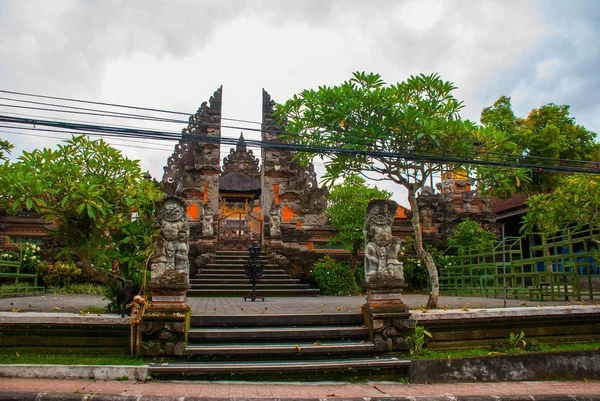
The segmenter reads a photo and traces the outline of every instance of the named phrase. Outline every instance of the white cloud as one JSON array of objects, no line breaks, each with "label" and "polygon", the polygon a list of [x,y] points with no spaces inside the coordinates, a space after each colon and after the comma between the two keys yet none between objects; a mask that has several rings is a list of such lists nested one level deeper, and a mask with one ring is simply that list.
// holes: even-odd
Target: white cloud
[{"label": "white cloud", "polygon": [[[379,72],[390,83],[404,80],[411,74],[436,72],[459,87],[455,95],[466,103],[465,116],[478,121],[481,109],[505,94],[512,96],[517,114],[523,115],[533,108],[549,102],[573,104],[572,111],[579,122],[597,131],[600,127],[598,80],[596,70],[600,58],[597,2],[533,1],[506,2],[473,0],[421,1],[298,0],[226,1],[61,1],[0,1],[0,89],[102,101],[192,113],[223,84],[223,116],[258,121],[261,117],[261,89],[265,88],[280,103],[305,88],[337,84],[349,78],[354,70]],[[126,154],[142,160],[143,166],[159,179],[170,151],[155,151],[141,148],[123,147]],[[56,141],[0,133],[20,146],[14,153]],[[182,125],[141,124],[148,127],[180,131]],[[239,128],[223,131],[226,136],[239,136]],[[51,116],[42,112],[22,111],[30,114]],[[258,138],[257,134],[246,132],[246,138]],[[0,107],[0,113],[16,111]]]}]

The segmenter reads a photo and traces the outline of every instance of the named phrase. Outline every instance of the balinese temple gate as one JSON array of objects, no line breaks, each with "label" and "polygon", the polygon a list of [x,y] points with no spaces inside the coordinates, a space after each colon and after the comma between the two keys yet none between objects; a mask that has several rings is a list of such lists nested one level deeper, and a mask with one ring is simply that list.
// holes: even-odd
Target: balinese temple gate
[{"label": "balinese temple gate", "polygon": [[[294,160],[292,151],[265,146],[261,150],[262,167],[259,160],[247,146],[242,133],[235,149],[221,160],[220,152],[222,88],[218,88],[208,103],[203,103],[198,111],[190,117],[188,125],[167,164],[161,186],[166,195],[180,196],[186,204],[190,230],[189,245],[190,275],[194,275],[200,268],[214,260],[217,251],[247,250],[254,242],[268,251],[270,262],[277,263],[301,276],[314,257],[314,243],[326,243],[331,233],[323,213],[326,207],[327,190],[318,186],[313,165],[303,166]],[[273,115],[273,102],[267,92],[263,91],[262,141],[273,143],[281,142],[280,134],[283,130]]]}]

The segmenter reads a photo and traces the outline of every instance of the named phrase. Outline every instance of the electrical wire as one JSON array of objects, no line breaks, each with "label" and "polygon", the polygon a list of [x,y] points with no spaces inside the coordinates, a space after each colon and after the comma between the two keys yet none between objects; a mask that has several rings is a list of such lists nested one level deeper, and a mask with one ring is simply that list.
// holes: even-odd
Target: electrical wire
[{"label": "electrical wire", "polygon": [[[468,159],[464,158],[403,152],[391,152],[321,146],[312,146],[274,141],[261,141],[247,139],[246,144],[252,146],[312,153],[323,155],[331,155],[340,154],[388,159],[403,159],[409,161],[421,161],[439,164],[461,164],[520,168],[565,172],[576,172],[592,174],[600,174],[600,170],[571,167],[508,162],[503,161]],[[88,124],[77,124],[58,121],[20,118],[0,115],[0,121],[36,126],[38,125],[56,128],[69,129],[80,132],[127,137],[173,140],[180,140],[184,142],[196,143],[201,142],[207,143],[235,145],[239,144],[239,139],[230,137],[219,137],[204,135],[176,134],[171,132],[113,127]]]},{"label": "electrical wire", "polygon": [[[124,113],[95,109],[75,107],[42,102],[36,102],[19,99],[0,97],[0,99],[9,100],[31,104],[46,105],[57,107],[62,107],[77,110],[95,111],[100,113],[77,112],[70,110],[61,110],[21,106],[0,104],[2,106],[45,111],[70,113],[102,117],[123,118],[138,120],[159,122],[188,124],[188,121],[162,118],[142,115],[138,114]],[[4,93],[66,101],[103,105],[114,107],[126,108],[149,111],[175,114],[188,116],[188,113],[140,107],[110,103],[97,102],[67,98],[30,94],[19,92],[0,90],[0,93]],[[527,161],[549,161],[563,163],[573,163],[581,165],[597,166],[598,162],[592,161],[565,159],[561,159],[538,156],[530,156],[516,155],[494,152],[478,151],[479,154],[484,155],[502,156],[515,159],[523,159]],[[294,135],[282,130],[266,130],[254,128],[224,125],[219,125],[223,128],[259,132]],[[236,119],[231,119],[222,117],[221,119],[256,124],[263,124],[255,121]],[[194,122],[195,125],[206,126],[212,126],[215,125],[207,122]],[[359,145],[364,145],[364,142],[358,141],[356,143],[348,141],[347,143]],[[435,157],[437,154],[428,153],[429,156]]]},{"label": "electrical wire", "polygon": [[[190,116],[190,113],[160,109],[142,107],[119,104],[92,101],[69,98],[31,94],[27,93],[3,90],[0,90],[0,93],[5,93],[23,96],[42,98],[65,101],[99,105],[122,108],[126,108],[138,110],[164,113],[187,116]],[[261,125],[261,122],[239,119],[221,117],[222,120],[238,122],[242,122]]]}]

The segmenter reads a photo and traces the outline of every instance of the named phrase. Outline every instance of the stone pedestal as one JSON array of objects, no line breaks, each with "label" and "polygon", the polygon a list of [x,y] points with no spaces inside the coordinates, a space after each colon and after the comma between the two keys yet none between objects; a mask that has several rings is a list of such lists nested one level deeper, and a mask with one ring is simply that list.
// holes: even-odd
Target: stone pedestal
[{"label": "stone pedestal", "polygon": [[179,307],[175,308],[150,306],[145,312],[139,329],[141,332],[141,341],[138,347],[138,355],[153,356],[184,356],[187,342],[187,329],[189,326],[191,311],[187,305],[183,304],[183,308]]},{"label": "stone pedestal", "polygon": [[187,274],[183,273],[174,273],[170,276],[169,271],[149,287],[152,298],[150,305],[144,314],[140,325],[141,341],[138,350],[138,355],[157,356],[161,355],[172,356],[184,356],[187,342],[187,331],[189,325],[191,310],[186,303],[186,293],[188,289]]},{"label": "stone pedestal", "polygon": [[405,288],[404,279],[394,279],[372,278],[365,284],[367,292],[367,303],[363,306],[363,311],[365,322],[370,331],[370,338],[374,343],[376,352],[401,351],[409,349],[406,339],[414,331],[414,322],[410,317],[409,307],[401,300],[401,291]]}]

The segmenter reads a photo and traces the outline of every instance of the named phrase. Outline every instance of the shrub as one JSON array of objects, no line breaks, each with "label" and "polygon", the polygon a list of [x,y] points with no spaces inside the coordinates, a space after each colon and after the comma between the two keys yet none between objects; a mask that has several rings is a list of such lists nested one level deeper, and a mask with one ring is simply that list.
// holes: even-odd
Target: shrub
[{"label": "shrub", "polygon": [[356,267],[355,276],[355,281],[360,292],[364,292],[365,290],[365,270],[363,265],[359,265]]},{"label": "shrub", "polygon": [[521,330],[520,334],[515,335],[515,334],[511,332],[508,339],[508,349],[512,350],[526,347],[527,343],[524,339],[524,332],[522,331]]},{"label": "shrub", "polygon": [[323,296],[324,295],[336,296],[355,295],[359,293],[358,287],[351,271],[348,265],[337,262],[326,255],[325,257],[316,262],[312,274]]},{"label": "shrub", "polygon": [[407,341],[409,346],[409,350],[411,355],[417,355],[422,352],[425,344],[425,336],[432,337],[430,333],[422,326],[417,325],[415,321],[414,333],[407,338]]},{"label": "shrub", "polygon": [[405,283],[409,290],[422,292],[427,290],[429,283],[429,275],[427,270],[423,262],[417,258],[412,257],[410,258],[405,258],[403,262],[404,266],[404,275]]},{"label": "shrub", "polygon": [[45,262],[39,262],[36,267],[36,271],[47,287],[64,287],[75,282],[82,277],[82,270],[73,263],[66,263],[59,261],[53,263]]},{"label": "shrub", "polygon": [[7,251],[1,254],[1,259],[11,261],[17,261],[21,260],[21,273],[31,273],[35,272],[36,267],[39,262],[39,258],[36,254],[40,249],[39,245],[28,243],[23,243],[19,244],[19,251]]},{"label": "shrub", "polygon": [[470,251],[478,253],[481,252],[489,252],[493,250],[497,242],[496,240],[496,236],[493,232],[485,230],[476,222],[467,218],[457,225],[454,234],[448,238],[448,245],[456,248],[457,255],[462,255],[466,254]]}]

